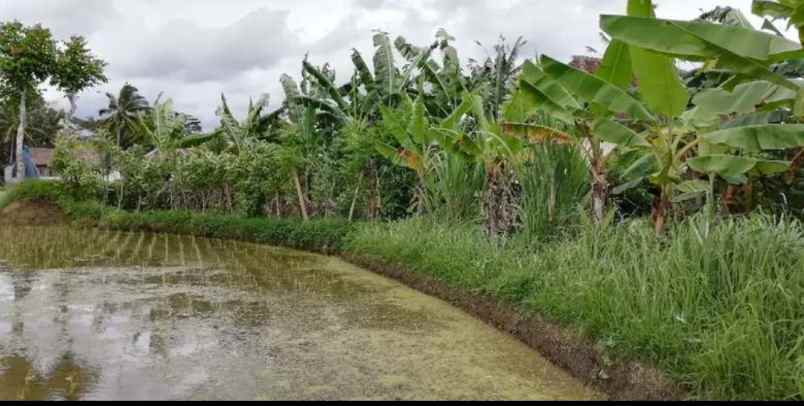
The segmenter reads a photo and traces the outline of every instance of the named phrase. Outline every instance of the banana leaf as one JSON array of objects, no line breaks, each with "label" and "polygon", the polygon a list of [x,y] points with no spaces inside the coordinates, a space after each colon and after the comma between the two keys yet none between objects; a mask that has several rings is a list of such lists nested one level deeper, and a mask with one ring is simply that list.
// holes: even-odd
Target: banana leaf
[{"label": "banana leaf", "polygon": [[704,140],[710,143],[727,145],[731,147],[738,148],[750,153],[757,153],[770,150],[782,150],[800,147],[804,147],[804,125],[794,125],[769,124],[765,125],[760,125],[731,128],[713,132],[704,136]]},{"label": "banana leaf", "polygon": [[766,160],[754,158],[729,155],[704,155],[692,159],[686,162],[690,168],[701,173],[719,175],[731,183],[738,184],[746,182],[748,174],[753,174],[761,176],[765,176],[782,173],[786,172],[790,167],[790,162]]},{"label": "banana leaf", "polygon": [[[637,46],[628,46],[633,72],[639,82],[639,91],[645,103],[650,107],[652,111],[672,118],[680,116],[685,110],[688,104],[690,96],[685,86],[681,81],[673,60],[669,57]],[[641,17],[654,19],[653,1],[648,0],[628,0],[628,12],[629,16]]]},{"label": "banana leaf", "polygon": [[654,116],[642,104],[620,88],[599,78],[576,69],[555,60],[547,56],[542,56],[541,63],[545,73],[573,95],[588,102],[602,106],[610,112],[626,114],[637,120],[655,120]]}]

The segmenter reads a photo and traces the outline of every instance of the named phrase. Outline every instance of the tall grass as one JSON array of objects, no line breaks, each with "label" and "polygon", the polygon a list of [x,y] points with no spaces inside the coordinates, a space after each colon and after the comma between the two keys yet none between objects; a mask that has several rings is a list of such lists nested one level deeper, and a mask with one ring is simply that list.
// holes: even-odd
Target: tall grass
[{"label": "tall grass", "polygon": [[471,292],[487,294],[516,305],[524,311],[538,313],[579,328],[597,339],[614,353],[653,362],[690,386],[699,397],[727,399],[803,399],[804,361],[804,238],[801,223],[758,216],[747,219],[733,219],[714,224],[701,216],[679,225],[665,238],[657,238],[646,224],[634,223],[627,227],[597,228],[591,225],[583,226],[577,238],[549,243],[534,249],[525,244],[512,243],[504,248],[489,242],[474,227],[455,228],[420,219],[388,225],[368,225],[357,230],[347,248],[357,254],[404,265],[413,271],[424,273]]},{"label": "tall grass", "polygon": [[438,154],[433,158],[434,162],[433,176],[428,177],[424,186],[426,194],[427,207],[431,210],[431,214],[448,222],[461,222],[477,220],[480,218],[480,212],[479,195],[484,183],[484,168],[477,163],[466,159],[456,154]]},{"label": "tall grass", "polygon": [[522,166],[519,177],[523,193],[520,215],[523,226],[522,235],[533,241],[554,239],[570,229],[577,227],[583,210],[580,203],[588,193],[590,188],[588,164],[577,147],[548,142],[530,147],[532,152],[532,158]]}]

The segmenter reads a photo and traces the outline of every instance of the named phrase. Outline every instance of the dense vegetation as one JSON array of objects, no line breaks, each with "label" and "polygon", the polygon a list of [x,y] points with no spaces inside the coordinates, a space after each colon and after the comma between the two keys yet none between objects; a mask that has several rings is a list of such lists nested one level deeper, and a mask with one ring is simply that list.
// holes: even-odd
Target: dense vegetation
[{"label": "dense vegetation", "polygon": [[[473,292],[486,294],[581,328],[617,353],[653,361],[704,398],[804,398],[804,237],[799,219],[804,215],[804,48],[776,32],[771,20],[757,31],[738,9],[718,8],[691,22],[657,19],[650,0],[629,0],[626,15],[601,16],[601,27],[610,42],[597,72],[587,72],[547,56],[521,62],[518,55],[524,41],[501,42],[487,61],[462,63],[448,33],[439,31],[434,42],[421,48],[382,32],[374,35],[373,70],[358,50],[352,53],[355,73],[348,83],[337,86],[332,68],[303,61],[300,84],[286,74],[280,80],[286,96],[279,110],[268,111],[267,96],[251,103],[245,117],[236,118],[223,95],[219,106],[220,127],[203,133],[197,119],[174,110],[168,98],[149,103],[130,84],[111,96],[99,122],[90,125],[102,136],[86,142],[66,127],[56,141],[55,167],[64,182],[57,188],[27,185],[7,193],[5,200],[39,196],[60,202],[72,215],[113,227],[203,234],[373,257],[420,272]],[[753,12],[804,29],[804,1],[756,1]],[[697,69],[685,72],[676,67],[679,60],[697,62]],[[94,71],[83,79],[101,81],[102,73]],[[6,54],[0,40],[0,63]],[[84,57],[96,68],[103,63]]]}]

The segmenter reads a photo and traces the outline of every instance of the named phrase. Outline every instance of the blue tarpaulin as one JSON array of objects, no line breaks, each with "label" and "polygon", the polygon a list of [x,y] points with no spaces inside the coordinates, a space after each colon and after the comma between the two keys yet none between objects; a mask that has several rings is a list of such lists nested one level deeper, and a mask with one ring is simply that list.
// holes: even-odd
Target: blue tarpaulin
[{"label": "blue tarpaulin", "polygon": [[[39,178],[40,174],[36,165],[32,158],[29,148],[27,146],[23,146],[22,158],[23,160],[25,170],[24,172],[25,178]],[[15,164],[12,172],[12,176],[16,177],[16,166]]]}]

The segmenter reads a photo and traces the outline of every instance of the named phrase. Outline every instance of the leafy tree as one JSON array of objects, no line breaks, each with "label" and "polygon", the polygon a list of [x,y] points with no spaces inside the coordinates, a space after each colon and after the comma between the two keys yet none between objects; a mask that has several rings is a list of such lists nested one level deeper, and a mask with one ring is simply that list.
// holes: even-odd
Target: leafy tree
[{"label": "leafy tree", "polygon": [[[53,147],[55,140],[55,136],[61,128],[61,120],[65,117],[65,113],[54,109],[48,106],[43,98],[38,93],[31,93],[27,100],[28,125],[26,129],[26,144],[35,147]],[[18,104],[15,97],[10,97],[2,100],[0,107],[0,145],[4,145],[0,150],[0,162],[7,162],[11,163],[14,155],[14,135],[19,123]]]},{"label": "leafy tree", "polygon": [[49,30],[39,25],[28,27],[19,22],[0,23],[0,81],[4,87],[8,87],[18,98],[19,106],[18,112],[19,117],[16,138],[17,176],[21,179],[24,173],[24,165],[22,159],[22,151],[27,122],[27,99],[31,93],[36,93],[39,85],[58,73],[57,67],[58,54],[57,45]]},{"label": "leafy tree", "polygon": [[66,94],[71,106],[68,117],[72,118],[77,108],[76,100],[78,92],[108,81],[104,74],[104,70],[107,64],[93,55],[87,47],[87,42],[83,37],[75,36],[63,44],[63,49],[58,50],[56,73],[53,82],[60,90]]}]

